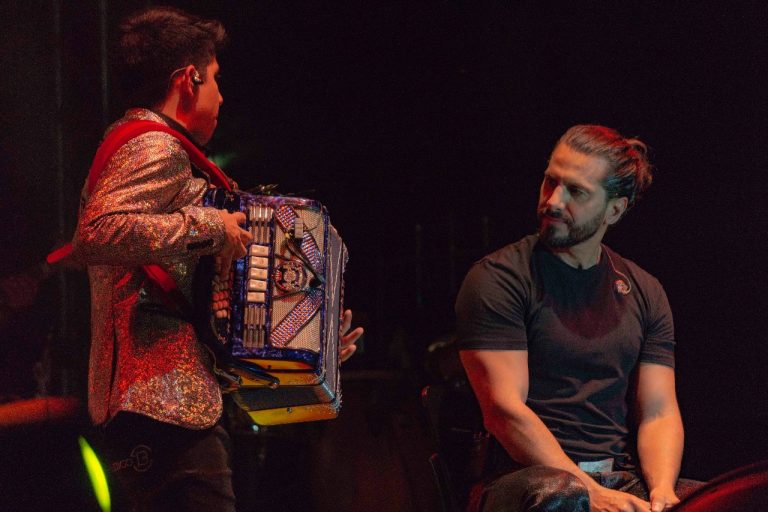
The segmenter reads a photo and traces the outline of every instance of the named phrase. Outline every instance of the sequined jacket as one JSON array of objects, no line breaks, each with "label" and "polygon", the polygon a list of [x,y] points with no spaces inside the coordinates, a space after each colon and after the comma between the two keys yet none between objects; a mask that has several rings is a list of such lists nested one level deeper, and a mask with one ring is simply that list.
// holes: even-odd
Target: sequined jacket
[{"label": "sequined jacket", "polygon": [[[188,428],[201,429],[214,425],[222,413],[221,393],[212,372],[209,353],[196,339],[192,325],[170,310],[166,297],[147,278],[140,265],[151,263],[160,264],[175,280],[180,290],[191,300],[192,279],[200,256],[217,253],[224,243],[224,225],[215,209],[201,207],[202,196],[208,185],[204,178],[193,176],[188,156],[176,139],[163,132],[149,132],[130,140],[111,157],[92,191],[83,190],[80,215],[74,245],[75,254],[88,265],[92,301],[91,323],[92,339],[89,368],[89,413],[96,424],[107,422],[120,411],[129,411]],[[129,120],[165,121],[149,110],[132,108],[115,126]]]}]

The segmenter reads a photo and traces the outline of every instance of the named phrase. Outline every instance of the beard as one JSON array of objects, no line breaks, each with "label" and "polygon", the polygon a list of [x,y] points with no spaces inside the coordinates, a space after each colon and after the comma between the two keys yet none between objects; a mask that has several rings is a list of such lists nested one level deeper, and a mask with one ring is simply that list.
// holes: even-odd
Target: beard
[{"label": "beard", "polygon": [[[570,248],[592,237],[599,229],[602,224],[606,210],[604,209],[591,218],[577,225],[571,219],[567,219],[559,212],[551,212],[539,211],[539,237],[548,247],[558,249]],[[566,228],[566,234],[558,233],[558,226],[544,223],[545,216],[561,220]]]}]

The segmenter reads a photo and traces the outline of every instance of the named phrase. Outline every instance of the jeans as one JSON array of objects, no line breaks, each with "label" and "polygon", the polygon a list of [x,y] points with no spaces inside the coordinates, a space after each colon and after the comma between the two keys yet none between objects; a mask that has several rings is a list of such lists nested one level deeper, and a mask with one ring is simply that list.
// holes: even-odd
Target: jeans
[{"label": "jeans", "polygon": [[115,511],[165,511],[170,510],[235,512],[235,501],[230,464],[230,440],[226,430],[219,424],[206,430],[192,430],[163,423],[141,415],[120,412],[103,431],[103,452]]}]

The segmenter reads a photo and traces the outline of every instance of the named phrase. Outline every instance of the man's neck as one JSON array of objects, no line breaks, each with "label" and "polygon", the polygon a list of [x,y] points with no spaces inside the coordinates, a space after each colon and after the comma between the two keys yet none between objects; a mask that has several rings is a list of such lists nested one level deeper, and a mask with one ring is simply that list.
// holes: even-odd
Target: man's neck
[{"label": "man's neck", "polygon": [[151,110],[160,115],[170,122],[171,127],[176,129],[184,135],[206,154],[208,152],[208,148],[200,143],[188,129],[188,124],[184,120],[184,115],[178,115],[180,112],[177,97],[171,97]]},{"label": "man's neck", "polygon": [[586,269],[593,267],[599,262],[602,251],[600,239],[591,239],[574,246],[565,248],[549,248],[555,255],[568,265],[575,268]]},{"label": "man's neck", "polygon": [[180,125],[186,130],[189,131],[190,114],[183,106],[183,101],[181,96],[178,91],[172,90],[168,94],[165,99],[154,107],[153,110],[173,120]]},{"label": "man's neck", "polygon": [[202,152],[207,154],[209,150],[206,146],[200,145],[194,137],[186,128],[173,118],[168,116],[162,112],[152,109],[152,112],[156,114],[162,118],[169,126],[183,135],[195,145]]},{"label": "man's neck", "polygon": [[179,107],[179,103],[177,95],[172,97],[168,98],[162,103],[156,106],[153,110],[176,122],[187,130],[187,123],[186,123],[183,115],[178,115],[182,112]]}]

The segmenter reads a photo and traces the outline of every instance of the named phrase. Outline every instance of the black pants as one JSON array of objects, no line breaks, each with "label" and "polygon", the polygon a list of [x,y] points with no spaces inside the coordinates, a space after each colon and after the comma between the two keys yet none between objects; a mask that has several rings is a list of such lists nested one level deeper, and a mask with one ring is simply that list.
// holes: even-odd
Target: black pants
[{"label": "black pants", "polygon": [[[577,477],[566,471],[546,466],[532,466],[505,475],[493,481],[482,489],[471,501],[469,509],[474,511],[491,512],[589,512],[589,497],[586,486]],[[604,487],[629,493],[646,501],[649,499],[647,486],[637,473],[628,471],[615,471],[604,473],[590,473],[591,477]],[[681,500],[704,483],[691,480],[679,479],[675,489],[676,494]]]},{"label": "black pants", "polygon": [[226,431],[220,424],[206,430],[191,430],[163,423],[141,415],[120,412],[103,431],[102,446],[115,511],[162,511],[173,510],[196,511],[221,511],[234,512],[235,504],[230,463],[230,440]]}]

